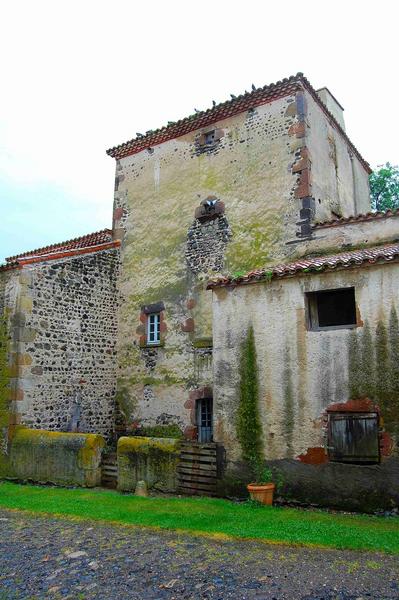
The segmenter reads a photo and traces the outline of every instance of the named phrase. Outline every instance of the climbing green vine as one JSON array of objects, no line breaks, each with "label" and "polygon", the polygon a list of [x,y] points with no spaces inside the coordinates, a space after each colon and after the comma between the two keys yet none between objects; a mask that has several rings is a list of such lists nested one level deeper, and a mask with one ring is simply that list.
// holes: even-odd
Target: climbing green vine
[{"label": "climbing green vine", "polygon": [[237,436],[242,449],[242,456],[249,464],[254,474],[258,474],[262,460],[263,451],[262,431],[259,410],[258,372],[253,327],[251,326],[241,347],[240,364],[239,370],[240,376],[239,405],[237,419]]}]

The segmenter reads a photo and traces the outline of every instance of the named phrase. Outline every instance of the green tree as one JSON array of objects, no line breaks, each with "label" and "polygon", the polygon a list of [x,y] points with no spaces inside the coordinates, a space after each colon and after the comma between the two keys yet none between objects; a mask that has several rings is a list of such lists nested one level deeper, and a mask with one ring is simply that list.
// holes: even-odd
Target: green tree
[{"label": "green tree", "polygon": [[379,321],[376,328],[375,344],[376,356],[376,387],[375,391],[377,400],[384,411],[389,406],[390,394],[390,375],[389,371],[390,367],[390,361],[389,356],[390,352],[388,336],[387,330],[385,324],[381,321]]},{"label": "green tree", "polygon": [[369,180],[370,184],[371,202],[372,209],[379,211],[386,211],[386,210],[399,208],[399,166],[393,166],[388,162],[384,165],[380,165],[377,170],[371,173]]},{"label": "green tree", "polygon": [[242,449],[242,456],[250,465],[255,474],[261,462],[263,445],[262,440],[262,428],[260,418],[259,407],[258,375],[254,332],[251,325],[241,348],[240,365],[240,386],[239,403],[237,419],[237,436]]}]

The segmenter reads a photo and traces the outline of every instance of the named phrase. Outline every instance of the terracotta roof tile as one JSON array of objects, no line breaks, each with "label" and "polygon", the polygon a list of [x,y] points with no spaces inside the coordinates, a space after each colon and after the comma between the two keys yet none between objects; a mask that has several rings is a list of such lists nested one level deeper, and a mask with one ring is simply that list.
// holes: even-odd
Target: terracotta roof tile
[{"label": "terracotta roof tile", "polygon": [[23,259],[43,256],[47,256],[65,251],[75,250],[97,246],[105,243],[112,242],[112,230],[109,229],[105,229],[100,231],[66,241],[44,247],[6,258],[6,263],[10,265],[14,264]]},{"label": "terracotta roof tile", "polygon": [[313,224],[313,229],[325,228],[330,227],[338,226],[355,223],[370,221],[392,217],[399,216],[399,209],[385,211],[371,212],[354,216],[336,218],[326,221]]},{"label": "terracotta roof tile", "polygon": [[301,89],[306,89],[321,107],[330,120],[348,143],[367,171],[371,172],[370,166],[363,158],[347,136],[345,132],[321,100],[316,91],[301,72],[296,75],[243,94],[226,102],[218,104],[212,108],[202,111],[158,129],[149,131],[144,135],[139,136],[106,151],[109,156],[119,159],[139,152],[147,148],[181,136],[252,108],[295,93]]},{"label": "terracotta roof tile", "polygon": [[237,277],[220,277],[208,283],[207,289],[211,289],[215,287],[231,285],[232,286],[276,279],[282,277],[311,272],[318,272],[338,268],[364,265],[378,262],[391,261],[399,257],[399,243],[364,249],[354,250],[333,255],[327,255],[318,257],[304,258],[290,263],[277,265],[268,269],[261,269],[252,271],[243,276]]}]

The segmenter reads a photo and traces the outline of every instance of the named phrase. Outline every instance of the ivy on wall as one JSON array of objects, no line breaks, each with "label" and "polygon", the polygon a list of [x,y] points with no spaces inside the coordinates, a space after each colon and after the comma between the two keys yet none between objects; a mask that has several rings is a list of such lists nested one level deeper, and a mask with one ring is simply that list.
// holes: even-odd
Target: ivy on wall
[{"label": "ivy on wall", "polygon": [[241,347],[239,374],[240,378],[239,403],[237,419],[237,436],[242,449],[242,453],[243,459],[247,461],[255,474],[262,459],[263,453],[262,430],[259,409],[259,397],[258,376],[256,352],[253,327],[251,325]]},{"label": "ivy on wall", "polygon": [[384,418],[386,429],[391,430],[399,430],[399,321],[395,307],[392,307],[387,325],[381,318],[373,330],[366,321],[362,332],[355,330],[351,333],[348,356],[349,364],[349,389],[351,398],[367,396],[379,404]]}]

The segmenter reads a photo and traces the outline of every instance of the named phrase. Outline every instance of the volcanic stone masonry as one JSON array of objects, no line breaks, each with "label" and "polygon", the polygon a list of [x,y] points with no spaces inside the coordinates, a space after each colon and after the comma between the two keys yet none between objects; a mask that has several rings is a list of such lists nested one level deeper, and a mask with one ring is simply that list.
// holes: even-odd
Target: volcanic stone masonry
[{"label": "volcanic stone masonry", "polygon": [[100,433],[109,436],[113,430],[114,417],[115,373],[115,346],[117,329],[116,306],[117,297],[116,288],[118,261],[118,249],[113,249],[27,265],[14,272],[8,283],[8,296],[12,287],[18,299],[10,318],[11,334],[11,381],[14,421],[32,428],[65,431],[80,431]]}]

